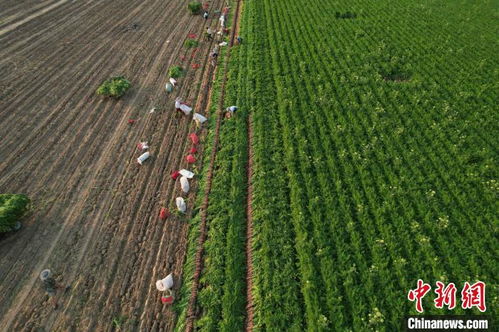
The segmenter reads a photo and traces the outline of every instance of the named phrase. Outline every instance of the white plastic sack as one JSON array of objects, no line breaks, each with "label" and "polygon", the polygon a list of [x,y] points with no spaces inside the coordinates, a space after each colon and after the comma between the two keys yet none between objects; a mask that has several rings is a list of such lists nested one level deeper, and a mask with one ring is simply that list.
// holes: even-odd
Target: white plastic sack
[{"label": "white plastic sack", "polygon": [[185,104],[181,104],[180,107],[181,111],[186,115],[189,115],[192,110],[192,107],[189,106]]},{"label": "white plastic sack", "polygon": [[181,197],[177,197],[176,200],[176,205],[179,212],[185,213],[186,209],[186,205],[184,199]]},{"label": "white plastic sack", "polygon": [[173,78],[169,78],[169,82],[174,86],[176,85],[177,81]]},{"label": "white plastic sack", "polygon": [[148,152],[143,153],[139,158],[137,158],[138,163],[141,165],[142,165],[142,163],[150,157],[150,153]]},{"label": "white plastic sack", "polygon": [[184,193],[188,193],[190,189],[190,186],[187,178],[183,176],[180,179],[181,188]]},{"label": "white plastic sack", "polygon": [[186,179],[191,179],[193,178],[195,174],[192,172],[185,169],[180,170],[179,172],[182,176],[188,178]]},{"label": "white plastic sack", "polygon": [[173,286],[173,277],[171,272],[168,276],[161,280],[159,280],[156,282],[156,286],[159,291],[165,291],[171,289]]},{"label": "white plastic sack", "polygon": [[227,46],[228,44],[228,43],[224,41],[224,42],[219,43],[219,46]]},{"label": "white plastic sack", "polygon": [[207,121],[207,118],[200,114],[195,112],[193,116],[193,119],[197,121],[202,124],[203,123]]}]

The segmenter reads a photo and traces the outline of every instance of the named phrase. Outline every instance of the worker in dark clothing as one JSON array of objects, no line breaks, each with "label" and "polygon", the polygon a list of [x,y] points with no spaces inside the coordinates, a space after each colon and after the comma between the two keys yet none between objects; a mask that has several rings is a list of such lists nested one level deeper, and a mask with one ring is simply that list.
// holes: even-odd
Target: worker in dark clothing
[{"label": "worker in dark clothing", "polygon": [[[52,304],[54,308],[54,310],[57,309],[58,305],[56,295],[58,289],[62,289],[63,287],[57,283],[55,279],[52,276],[52,272],[48,269],[44,269],[40,274],[40,280],[42,281],[42,285],[43,289],[51,299]],[[66,289],[67,290],[69,289],[69,285]]]},{"label": "worker in dark clothing", "polygon": [[208,12],[206,10],[203,15],[204,19],[207,20],[209,16]]},{"label": "worker in dark clothing", "polygon": [[220,46],[216,45],[213,50],[211,54],[212,60],[211,62],[212,66],[216,66],[217,62],[217,58],[219,54],[219,47]]},{"label": "worker in dark clothing", "polygon": [[218,56],[219,52],[219,47],[220,46],[216,45],[213,50],[212,52],[212,56],[215,60]]},{"label": "worker in dark clothing", "polygon": [[236,39],[238,44],[242,44],[242,38],[239,36],[237,36]]}]

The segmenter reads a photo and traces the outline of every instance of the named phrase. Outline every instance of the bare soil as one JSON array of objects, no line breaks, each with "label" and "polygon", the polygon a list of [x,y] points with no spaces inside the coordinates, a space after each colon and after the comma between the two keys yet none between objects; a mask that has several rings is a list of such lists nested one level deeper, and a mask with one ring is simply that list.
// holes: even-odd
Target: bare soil
[{"label": "bare soil", "polygon": [[[193,105],[205,105],[208,93],[200,87],[204,77],[210,77],[212,68],[207,61],[212,44],[202,39],[207,24],[216,26],[217,18],[206,21],[200,16],[190,16],[184,1],[138,0],[69,1],[37,15],[33,14],[57,1],[48,1],[37,9],[33,9],[33,1],[8,1],[1,3],[0,30],[22,20],[22,24],[0,34],[0,126],[0,193],[25,193],[33,199],[33,211],[23,222],[23,229],[0,239],[0,331],[168,331],[173,328],[174,314],[170,307],[161,303],[160,294],[155,288],[154,282],[172,271],[179,287],[186,246],[188,216],[173,216],[164,221],[158,218],[160,207],[174,209],[174,198],[180,195],[180,187],[169,177],[172,170],[187,167],[185,157],[190,146],[187,135],[194,130],[191,119],[186,117],[175,119],[173,101],[177,95]],[[130,91],[119,101],[97,97],[94,91],[105,78],[122,74],[133,83]],[[53,310],[37,276],[45,268],[51,268],[60,284],[71,285],[70,291],[58,293],[59,309]],[[169,67],[177,64],[188,69],[171,96],[164,91]],[[152,158],[139,167],[135,161],[139,154],[135,144],[144,140],[149,141]],[[182,46],[189,33],[195,33],[200,43],[196,54]],[[212,0],[209,8],[221,10],[222,0]],[[195,184],[187,198],[188,204],[194,201]],[[193,63],[202,65],[197,69],[190,68]],[[152,107],[159,108],[155,113],[148,113]],[[128,118],[138,120],[129,125]],[[7,14],[12,20],[4,22]]]}]

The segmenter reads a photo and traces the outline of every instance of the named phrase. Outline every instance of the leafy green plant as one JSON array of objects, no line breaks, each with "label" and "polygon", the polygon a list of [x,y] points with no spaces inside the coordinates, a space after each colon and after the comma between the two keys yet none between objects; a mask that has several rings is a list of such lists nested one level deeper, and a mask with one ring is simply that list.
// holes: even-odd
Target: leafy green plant
[{"label": "leafy green plant", "polygon": [[108,97],[116,98],[117,99],[123,96],[130,87],[131,85],[129,81],[122,76],[116,76],[118,77],[113,77],[103,82],[98,88],[96,92],[98,95],[102,95]]},{"label": "leafy green plant", "polygon": [[119,330],[121,330],[122,326],[127,322],[127,316],[121,315],[118,316],[113,318],[112,322],[113,326]]},{"label": "leafy green plant", "polygon": [[26,195],[20,194],[0,194],[0,233],[11,231],[19,220],[25,214],[28,209],[30,201]]},{"label": "leafy green plant", "polygon": [[175,78],[177,78],[183,75],[183,68],[179,66],[172,66],[174,67],[170,67],[169,72],[170,77]]},{"label": "leafy green plant", "polygon": [[184,44],[187,48],[190,48],[197,47],[199,43],[197,40],[193,39],[187,39]]},{"label": "leafy green plant", "polygon": [[353,19],[357,17],[357,14],[348,11],[344,13],[336,12],[335,13],[335,18],[340,19]]},{"label": "leafy green plant", "polygon": [[195,1],[193,1],[188,4],[188,9],[193,15],[198,14],[201,12],[202,6],[201,2]]}]

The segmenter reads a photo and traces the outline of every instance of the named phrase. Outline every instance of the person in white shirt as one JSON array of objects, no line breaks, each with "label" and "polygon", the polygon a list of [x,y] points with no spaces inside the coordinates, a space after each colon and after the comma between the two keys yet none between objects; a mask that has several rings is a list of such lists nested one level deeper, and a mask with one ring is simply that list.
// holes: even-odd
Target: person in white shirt
[{"label": "person in white shirt", "polygon": [[213,38],[213,31],[209,26],[206,31],[206,37],[208,40],[212,40]]},{"label": "person in white shirt", "polygon": [[237,106],[229,106],[231,107],[227,107],[226,110],[225,117],[229,119],[229,118],[233,117],[238,108]]}]

